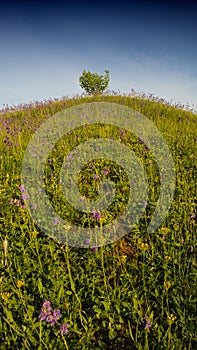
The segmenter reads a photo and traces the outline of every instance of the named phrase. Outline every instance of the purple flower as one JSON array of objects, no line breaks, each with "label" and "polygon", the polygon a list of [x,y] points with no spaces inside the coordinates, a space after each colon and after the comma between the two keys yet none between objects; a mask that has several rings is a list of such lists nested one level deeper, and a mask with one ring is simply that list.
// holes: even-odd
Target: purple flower
[{"label": "purple flower", "polygon": [[52,327],[56,322],[56,321],[53,316],[54,315],[50,314],[48,316],[47,314],[46,320],[45,318],[46,322],[48,322]]},{"label": "purple flower", "polygon": [[103,170],[103,174],[106,175],[109,173],[108,168],[106,165]]},{"label": "purple flower", "polygon": [[60,310],[54,310],[52,315],[52,313],[51,313],[47,315],[45,321],[46,319],[46,322],[50,323],[51,326],[53,326],[61,316]]},{"label": "purple flower", "polygon": [[196,216],[195,215],[192,211],[190,214],[190,218],[192,219]]},{"label": "purple flower", "polygon": [[61,221],[57,218],[54,218],[53,223],[55,224],[59,224],[60,222]]},{"label": "purple flower", "polygon": [[49,164],[52,164],[52,160],[50,158],[48,161]]},{"label": "purple flower", "polygon": [[39,317],[38,317],[40,321],[46,320],[46,318],[48,315],[48,313],[46,312],[40,312]]},{"label": "purple flower", "polygon": [[150,329],[151,327],[150,319],[146,317],[144,320],[144,329]]},{"label": "purple flower", "polygon": [[97,212],[96,211],[95,216],[97,220],[101,218],[102,216],[100,212],[101,211]]},{"label": "purple flower", "polygon": [[124,133],[126,132],[122,129],[120,129],[121,136],[122,135],[126,134]]},{"label": "purple flower", "polygon": [[90,239],[87,238],[85,242],[86,245],[89,245],[90,243]]},{"label": "purple flower", "polygon": [[93,246],[92,248],[92,252],[95,253],[97,252],[98,248],[98,246]]},{"label": "purple flower", "polygon": [[20,185],[22,186],[19,186],[20,191],[23,192],[27,192],[27,191],[24,186]]},{"label": "purple flower", "polygon": [[68,324],[66,323],[64,323],[60,326],[60,330],[62,334],[69,332],[68,331]]},{"label": "purple flower", "polygon": [[14,199],[12,198],[11,197],[9,201],[12,206],[14,203]]},{"label": "purple flower", "polygon": [[[51,311],[51,306],[50,301],[46,300],[43,304],[41,310],[41,311],[38,318],[39,318],[40,321],[47,320],[48,318],[51,314],[52,310]],[[47,322],[49,322],[48,320]]]},{"label": "purple flower", "polygon": [[144,152],[149,150],[149,148],[147,144],[145,144],[145,148],[143,150]]},{"label": "purple flower", "polygon": [[94,180],[97,180],[99,177],[99,175],[97,174],[94,175]]},{"label": "purple flower", "polygon": [[72,154],[73,153],[69,152],[67,158],[66,157],[67,162],[68,160],[72,159]]},{"label": "purple flower", "polygon": [[144,202],[143,204],[143,208],[146,208],[147,204],[147,202]]},{"label": "purple flower", "polygon": [[90,216],[97,219],[98,221],[101,217],[101,212],[99,211],[97,212],[93,212],[89,215],[92,215]]},{"label": "purple flower", "polygon": [[49,300],[45,300],[45,301],[42,306],[43,307],[49,309],[47,310],[51,310],[51,304]]},{"label": "purple flower", "polygon": [[94,150],[96,151],[94,152],[99,152],[100,151],[98,147],[96,145]]},{"label": "purple flower", "polygon": [[61,313],[59,309],[55,310],[53,312],[53,317],[59,319],[61,317]]},{"label": "purple flower", "polygon": [[25,194],[21,196],[22,201],[23,200],[27,200],[29,197],[29,195],[27,194]]},{"label": "purple flower", "polygon": [[53,317],[55,321],[55,322],[61,317],[61,313],[59,309],[55,310],[53,312]]}]

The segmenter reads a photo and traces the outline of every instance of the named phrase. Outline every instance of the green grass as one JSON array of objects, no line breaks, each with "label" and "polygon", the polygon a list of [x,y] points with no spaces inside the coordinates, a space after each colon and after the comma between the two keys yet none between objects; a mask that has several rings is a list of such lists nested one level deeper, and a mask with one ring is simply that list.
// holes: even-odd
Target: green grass
[{"label": "green grass", "polygon": [[[0,267],[1,271],[0,284],[0,338],[0,349],[77,349],[111,349],[115,350],[126,349],[194,349],[197,345],[196,322],[197,289],[196,256],[196,214],[197,196],[196,191],[197,175],[197,114],[154,101],[135,97],[104,96],[82,97],[51,102],[25,108],[19,111],[11,111],[0,115],[1,122],[0,151],[0,182],[1,206],[0,231]],[[128,106],[143,114],[153,122],[161,133],[168,145],[174,160],[176,172],[176,188],[172,205],[162,225],[152,234],[147,234],[147,228],[155,208],[160,189],[159,175],[157,165],[150,151],[144,152],[144,146],[128,131],[122,136],[118,128],[109,126],[81,127],[62,138],[55,146],[48,158],[52,159],[52,163],[45,166],[45,180],[48,195],[56,211],[66,220],[85,227],[96,225],[90,215],[75,211],[63,197],[59,187],[59,174],[64,156],[81,142],[90,138],[113,137],[133,149],[147,171],[149,186],[149,196],[147,206],[142,218],[130,232],[120,240],[99,248],[94,253],[91,248],[69,247],[59,243],[42,232],[33,221],[21,198],[20,186],[21,166],[24,152],[35,130],[49,117],[62,110],[78,104],[99,101],[111,102]],[[128,177],[116,163],[98,158],[82,170],[79,180],[79,189],[83,195],[93,200],[98,197],[98,182],[93,179],[94,173],[102,174],[103,167],[107,166],[112,180],[116,186],[116,197],[112,204],[101,214],[105,219],[102,224],[111,222],[119,215],[127,203],[129,191]],[[49,300],[53,309],[60,309],[62,316],[54,326],[38,318],[44,300]],[[64,322],[68,324],[68,332],[62,335],[59,327]],[[151,328],[145,327],[144,320],[147,316],[150,320]],[[8,245],[6,253],[5,239]]]}]

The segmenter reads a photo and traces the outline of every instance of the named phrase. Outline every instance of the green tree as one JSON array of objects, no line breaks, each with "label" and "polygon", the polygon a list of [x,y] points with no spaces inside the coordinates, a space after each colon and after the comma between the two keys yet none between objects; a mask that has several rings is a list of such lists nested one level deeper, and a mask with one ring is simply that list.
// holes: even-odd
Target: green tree
[{"label": "green tree", "polygon": [[109,71],[107,70],[105,70],[105,76],[100,75],[100,76],[96,73],[91,73],[90,71],[86,72],[84,69],[82,74],[79,79],[79,84],[87,93],[95,95],[96,94],[100,94],[108,87],[109,81]]}]

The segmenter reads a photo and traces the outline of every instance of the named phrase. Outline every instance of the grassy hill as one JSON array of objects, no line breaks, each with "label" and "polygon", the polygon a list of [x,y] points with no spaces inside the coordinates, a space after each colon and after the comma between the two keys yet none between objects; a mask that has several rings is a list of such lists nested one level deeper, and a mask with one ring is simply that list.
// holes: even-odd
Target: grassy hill
[{"label": "grassy hill", "polygon": [[[138,97],[103,95],[104,96],[68,98],[27,105],[19,110],[2,111],[0,118],[1,131],[0,142],[0,183],[1,205],[0,227],[1,253],[0,302],[1,314],[0,319],[1,349],[84,349],[152,349],[194,349],[197,344],[196,327],[197,278],[196,267],[196,216],[197,196],[196,192],[197,174],[197,115],[193,113],[157,100]],[[94,177],[95,173],[101,175],[104,168],[109,170],[109,175],[116,186],[116,200],[104,214],[104,221],[92,217],[88,214],[80,213],[66,203],[58,186],[59,174],[64,157],[81,142],[90,138],[111,137],[133,149],[145,168],[148,177],[149,191],[148,201],[142,217],[126,236],[108,245],[99,247],[92,247],[87,236],[87,248],[80,248],[64,245],[43,233],[34,222],[25,205],[24,191],[21,186],[21,169],[24,153],[32,136],[44,122],[56,113],[71,107],[90,102],[108,102],[130,107],[148,118],[158,129],[167,143],[173,158],[176,174],[176,187],[171,207],[164,221],[154,233],[148,233],[147,228],[156,206],[160,190],[160,178],[157,165],[151,152],[143,143],[126,130],[122,133],[117,127],[93,126],[81,127],[62,138],[54,147],[48,158],[48,162],[45,169],[45,180],[48,195],[55,210],[68,221],[80,225],[95,227],[95,223],[100,227],[118,217],[120,209],[126,206],[131,185],[126,174],[120,175],[121,167],[106,160],[97,159],[82,170],[79,180],[79,187],[82,194],[94,200],[99,196],[98,183]],[[58,311],[50,316],[49,303],[43,304],[46,300],[50,301],[52,310],[60,310],[61,318]],[[44,319],[48,311],[48,319]]]}]

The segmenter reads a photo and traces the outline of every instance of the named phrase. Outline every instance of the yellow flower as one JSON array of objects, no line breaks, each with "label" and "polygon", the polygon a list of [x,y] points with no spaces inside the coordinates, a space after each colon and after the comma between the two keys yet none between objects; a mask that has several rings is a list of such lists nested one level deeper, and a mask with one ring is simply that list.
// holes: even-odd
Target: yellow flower
[{"label": "yellow flower", "polygon": [[149,247],[150,246],[146,243],[139,241],[138,244],[138,248],[142,250],[147,250]]},{"label": "yellow flower", "polygon": [[1,292],[1,296],[3,300],[6,300],[11,297],[13,293],[9,292]]},{"label": "yellow flower", "polygon": [[35,236],[39,233],[36,231],[35,231],[31,232],[32,237],[33,236]]},{"label": "yellow flower", "polygon": [[166,232],[170,231],[170,229],[165,227],[160,229],[163,231],[167,231]]},{"label": "yellow flower", "polygon": [[127,256],[128,255],[124,254],[120,256],[121,262],[125,263],[124,262],[126,261],[127,257]]},{"label": "yellow flower", "polygon": [[67,224],[63,226],[65,229],[69,230],[72,226],[69,224]]},{"label": "yellow flower", "polygon": [[176,320],[176,316],[172,315],[174,314],[169,314],[171,315],[168,315],[168,324],[170,324],[170,325]]},{"label": "yellow flower", "polygon": [[17,282],[17,287],[20,288],[23,286],[24,286],[24,282],[20,280]]},{"label": "yellow flower", "polygon": [[171,259],[172,261],[172,257],[170,256],[165,256],[165,259],[170,261]]},{"label": "yellow flower", "polygon": [[167,291],[171,286],[171,283],[169,282],[164,282],[164,286]]}]

